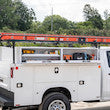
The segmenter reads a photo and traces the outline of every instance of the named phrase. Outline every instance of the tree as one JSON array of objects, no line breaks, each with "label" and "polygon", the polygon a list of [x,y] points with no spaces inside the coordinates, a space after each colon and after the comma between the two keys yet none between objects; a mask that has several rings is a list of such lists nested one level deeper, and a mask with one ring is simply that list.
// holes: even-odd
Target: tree
[{"label": "tree", "polygon": [[18,18],[18,22],[17,20],[18,26],[17,28],[20,30],[25,31],[29,29],[30,29],[31,25],[34,19],[35,20],[36,19],[35,14],[32,8],[30,9],[29,9],[24,5],[26,4],[22,4],[24,3],[20,0],[14,0],[14,4],[15,10],[14,12],[15,16],[19,17]]},{"label": "tree", "polygon": [[80,22],[76,23],[77,27],[75,28],[80,29],[86,29],[84,30],[89,29],[93,28],[93,23],[92,25],[91,21],[86,21],[84,22]]},{"label": "tree", "polygon": [[[54,31],[58,31],[60,28],[64,29],[68,29],[73,27],[73,24],[70,23],[73,23],[64,18],[58,15],[53,15],[53,29]],[[50,31],[51,29],[51,16],[47,16],[44,20],[42,25],[44,26],[46,31]]]},{"label": "tree", "polygon": [[86,21],[89,21],[93,24],[94,28],[103,29],[103,21],[100,14],[99,15],[98,10],[91,7],[90,4],[86,4],[84,7],[83,11],[84,15]]},{"label": "tree", "polygon": [[37,21],[36,21],[32,23],[31,28],[26,32],[30,33],[34,33],[45,34],[46,32],[44,27],[43,27],[41,22]]},{"label": "tree", "polygon": [[12,0],[0,0],[0,28],[7,26],[8,27],[15,27],[16,23],[12,22],[16,20],[15,19],[13,12],[13,5]]},{"label": "tree", "polygon": [[110,14],[108,10],[105,10],[104,13],[105,20],[104,23],[104,27],[106,30],[110,29]]},{"label": "tree", "polygon": [[18,30],[24,31],[29,29],[30,28],[32,23],[35,18],[35,14],[33,10],[34,9],[28,9],[25,5],[21,0],[0,0],[0,28],[1,30],[4,26],[5,27],[15,30],[15,29]]}]

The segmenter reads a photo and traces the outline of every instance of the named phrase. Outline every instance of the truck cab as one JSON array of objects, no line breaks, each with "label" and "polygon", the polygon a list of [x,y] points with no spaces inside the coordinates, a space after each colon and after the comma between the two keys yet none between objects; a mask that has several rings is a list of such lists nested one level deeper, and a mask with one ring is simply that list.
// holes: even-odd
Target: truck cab
[{"label": "truck cab", "polygon": [[110,84],[109,86],[110,82],[110,47],[101,47],[100,50],[100,54],[101,68],[102,72],[101,81],[102,81],[101,88],[102,92],[101,90],[102,94],[102,100],[110,100]]}]

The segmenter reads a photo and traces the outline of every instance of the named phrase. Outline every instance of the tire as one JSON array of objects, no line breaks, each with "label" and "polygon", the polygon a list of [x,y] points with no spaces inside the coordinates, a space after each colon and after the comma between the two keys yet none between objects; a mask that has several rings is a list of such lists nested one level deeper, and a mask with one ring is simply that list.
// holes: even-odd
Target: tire
[{"label": "tire", "polygon": [[38,110],[71,110],[70,103],[68,99],[64,94],[60,93],[55,92],[57,93],[52,93],[47,95],[43,100],[42,104],[40,105]]},{"label": "tire", "polygon": [[13,110],[10,108],[6,107],[2,107],[2,110]]}]

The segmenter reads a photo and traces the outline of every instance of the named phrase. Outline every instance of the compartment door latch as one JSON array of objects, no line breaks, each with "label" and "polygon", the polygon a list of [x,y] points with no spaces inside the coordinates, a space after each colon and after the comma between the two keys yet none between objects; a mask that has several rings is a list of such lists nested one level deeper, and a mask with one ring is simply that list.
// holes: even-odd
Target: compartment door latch
[{"label": "compartment door latch", "polygon": [[79,83],[79,85],[84,85],[85,83],[85,81],[84,80],[80,80]]}]

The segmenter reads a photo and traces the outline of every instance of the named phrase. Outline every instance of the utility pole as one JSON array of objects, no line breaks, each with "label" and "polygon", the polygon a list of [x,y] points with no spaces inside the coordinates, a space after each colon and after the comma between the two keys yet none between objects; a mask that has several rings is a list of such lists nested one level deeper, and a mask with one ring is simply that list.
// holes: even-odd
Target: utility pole
[{"label": "utility pole", "polygon": [[51,15],[52,13],[51,18],[51,31],[53,31],[53,8],[52,6],[52,10]]}]

